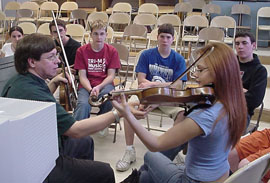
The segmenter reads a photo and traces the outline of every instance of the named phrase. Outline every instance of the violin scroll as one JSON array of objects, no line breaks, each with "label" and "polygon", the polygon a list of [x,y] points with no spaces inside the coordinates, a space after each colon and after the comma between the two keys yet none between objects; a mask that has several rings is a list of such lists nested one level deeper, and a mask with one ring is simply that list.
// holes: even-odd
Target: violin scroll
[{"label": "violin scroll", "polygon": [[111,98],[111,95],[109,94],[107,94],[103,96],[98,99],[98,97],[94,95],[89,97],[89,100],[88,101],[91,106],[98,107]]}]

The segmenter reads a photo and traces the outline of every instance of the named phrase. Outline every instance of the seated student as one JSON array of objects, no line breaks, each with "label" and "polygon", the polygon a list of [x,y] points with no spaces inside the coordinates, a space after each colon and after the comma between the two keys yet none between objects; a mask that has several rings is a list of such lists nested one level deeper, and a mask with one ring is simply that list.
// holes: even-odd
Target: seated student
[{"label": "seated student", "polygon": [[[65,148],[65,144],[63,142],[65,136],[75,138],[90,137],[88,136],[106,127],[119,118],[119,114],[115,111],[109,112],[99,116],[82,120],[76,120],[69,114],[65,110],[55,99],[53,94],[61,81],[67,83],[67,79],[63,78],[61,74],[56,76],[58,65],[60,62],[54,42],[50,37],[40,34],[32,34],[21,39],[18,43],[15,54],[15,67],[18,73],[18,74],[9,80],[2,91],[1,96],[4,97],[51,102],[56,104],[58,138],[59,150],[60,154],[56,161],[56,165],[47,177],[46,181],[51,182],[78,182],[82,183],[97,182],[111,183],[115,182],[114,173],[109,164],[86,159],[82,159],[72,158],[64,152]],[[135,111],[137,116],[143,116],[144,112]],[[45,81],[48,79],[52,79],[47,85]],[[85,156],[80,152],[78,152],[81,157]],[[77,151],[76,146],[72,150]]]},{"label": "seated student", "polygon": [[[140,58],[136,67],[136,71],[138,74],[138,82],[139,88],[157,87],[170,85],[174,81],[184,72],[186,68],[186,64],[184,58],[178,53],[171,49],[171,45],[174,39],[174,27],[170,24],[163,24],[159,26],[157,39],[158,43],[158,47],[146,50],[141,54]],[[126,142],[126,150],[124,156],[117,162],[116,166],[116,170],[121,171],[125,171],[129,169],[131,163],[136,160],[136,156],[135,147],[133,146],[134,140],[134,132],[127,122],[126,123],[124,119],[125,136]],[[184,108],[169,106],[160,106],[159,109],[173,119],[177,118],[177,114]],[[181,79],[186,81],[186,75]]]},{"label": "seated student", "polygon": [[22,28],[18,26],[14,26],[10,28],[9,35],[11,42],[9,43],[5,43],[2,48],[1,52],[1,56],[0,57],[6,57],[14,55],[14,54],[18,40],[22,39],[24,34]]},{"label": "seated student", "polygon": [[[139,138],[150,151],[145,154],[144,163],[138,174],[134,173],[123,182],[128,182],[139,178],[139,182],[172,183],[179,182],[183,183],[190,182],[194,183],[205,182],[223,182],[229,175],[229,168],[228,155],[231,148],[235,146],[245,129],[246,118],[247,114],[246,105],[240,75],[239,65],[236,57],[233,51],[228,45],[221,43],[212,43],[197,51],[201,54],[205,51],[209,53],[197,64],[194,76],[201,87],[213,83],[216,100],[210,108],[195,109],[185,117],[178,117],[175,125],[162,135],[158,136],[153,135],[139,123],[131,112],[131,109],[127,103],[124,95],[121,95],[121,104],[113,100],[113,105],[122,115],[133,129]],[[188,149],[185,162],[185,165],[175,165],[172,161],[162,154],[156,151],[167,150],[186,143],[188,141]]]},{"label": "seated student", "polygon": [[[260,157],[268,153],[270,153],[270,129],[265,129],[261,131],[256,131],[251,134],[240,139],[240,140],[235,147],[236,148],[233,148],[229,154],[229,158],[228,159],[230,164],[230,168],[232,172],[234,172],[239,169]],[[267,183],[270,179],[270,172],[268,172],[262,180],[265,183]]]},{"label": "seated student", "polygon": [[[60,36],[61,39],[64,47],[68,62],[71,67],[73,67],[75,60],[76,53],[77,49],[82,45],[79,42],[73,39],[68,35],[66,35],[66,24],[63,20],[57,19],[56,18],[56,23],[57,23]],[[49,25],[50,32],[53,37],[55,40],[56,46],[60,46],[60,41],[57,32],[54,20],[53,20]],[[63,58],[61,59],[64,60],[64,56],[62,51],[59,55]]]},{"label": "seated student", "polygon": [[[116,69],[120,69],[120,61],[117,50],[112,46],[104,42],[106,38],[107,34],[107,24],[100,20],[95,20],[90,26],[91,31],[90,35],[93,41],[79,48],[76,55],[75,62],[75,69],[79,71],[79,77],[80,83],[78,93],[78,101],[77,106],[74,112],[74,118],[77,120],[88,118],[90,116],[91,106],[88,101],[89,97],[95,96],[99,98],[110,92],[114,89],[113,81],[115,76]],[[112,106],[111,101],[108,100],[100,106],[100,110],[98,114],[103,114],[111,110],[112,110]]]},{"label": "seated student", "polygon": [[265,94],[267,83],[267,71],[265,67],[261,64],[257,55],[252,52],[256,47],[256,43],[255,39],[253,35],[247,32],[238,32],[235,37],[235,47],[240,67],[240,71],[242,78],[243,86],[246,100],[248,109],[248,115],[247,128],[251,118],[254,113],[254,109],[258,107],[262,102]]}]

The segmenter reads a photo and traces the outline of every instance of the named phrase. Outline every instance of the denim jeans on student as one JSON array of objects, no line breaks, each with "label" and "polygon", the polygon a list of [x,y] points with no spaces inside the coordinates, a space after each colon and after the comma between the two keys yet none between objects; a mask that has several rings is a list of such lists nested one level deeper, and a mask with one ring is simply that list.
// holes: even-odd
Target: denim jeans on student
[{"label": "denim jeans on student", "polygon": [[185,166],[183,165],[177,165],[174,163],[168,158],[159,152],[147,152],[144,157],[144,165],[141,167],[140,172],[141,172],[140,179],[140,183],[198,183],[201,181],[197,181],[193,180],[186,175],[185,170]]},{"label": "denim jeans on student", "polygon": [[187,143],[185,143],[185,144],[177,146],[177,147],[164,151],[159,152],[161,153],[171,160],[172,161],[173,161],[180,151],[184,149],[186,147]]},{"label": "denim jeans on student", "polygon": [[[80,120],[85,119],[90,117],[91,106],[88,102],[89,96],[90,95],[88,91],[86,89],[82,88],[80,88],[78,92],[78,99],[77,106],[74,112],[74,117],[76,120]],[[109,100],[105,102],[99,107],[100,109],[100,110],[98,114],[102,114],[112,110],[113,106],[112,108],[111,100],[110,102]],[[108,84],[101,90],[98,96],[98,98],[102,97],[103,96],[113,90],[114,90],[114,86],[112,84]]]},{"label": "denim jeans on student", "polygon": [[140,179],[140,183],[162,183],[166,182],[167,183],[196,183],[200,181],[197,181],[193,180],[186,176],[185,171],[185,166],[181,165],[176,165],[176,164],[172,162],[175,157],[178,153],[179,152],[184,149],[187,144],[183,144],[175,148],[166,151],[158,152],[147,152],[144,157],[144,165],[141,166],[140,171],[141,172]]}]

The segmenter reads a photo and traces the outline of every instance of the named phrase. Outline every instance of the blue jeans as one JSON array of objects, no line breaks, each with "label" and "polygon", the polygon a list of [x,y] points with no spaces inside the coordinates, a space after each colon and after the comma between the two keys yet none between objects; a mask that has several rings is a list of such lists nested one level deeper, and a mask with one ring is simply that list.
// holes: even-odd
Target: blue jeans
[{"label": "blue jeans", "polygon": [[[73,117],[77,120],[80,120],[85,119],[90,117],[91,106],[88,101],[90,93],[85,89],[84,88],[80,88],[78,92],[78,97],[77,106],[74,112],[74,113]],[[102,104],[99,108],[100,108],[98,115],[101,114],[105,113],[112,110],[113,106],[112,107],[111,101],[108,100]],[[98,99],[113,90],[114,90],[114,86],[112,84],[108,84],[101,90],[98,96]]]},{"label": "blue jeans", "polygon": [[141,174],[140,177],[140,183],[197,183],[200,181],[196,181],[189,178],[185,173],[185,166],[181,165],[177,165],[174,163],[168,158],[169,156],[172,160],[174,154],[175,156],[177,151],[178,152],[184,148],[186,144],[179,146],[170,150],[166,151],[162,151],[165,152],[166,156],[165,155],[159,152],[147,152],[144,157],[144,164],[140,169]]},{"label": "blue jeans", "polygon": [[173,161],[180,151],[184,149],[187,144],[187,143],[184,144],[171,149],[164,151],[159,152],[161,153],[171,160],[172,161]]}]

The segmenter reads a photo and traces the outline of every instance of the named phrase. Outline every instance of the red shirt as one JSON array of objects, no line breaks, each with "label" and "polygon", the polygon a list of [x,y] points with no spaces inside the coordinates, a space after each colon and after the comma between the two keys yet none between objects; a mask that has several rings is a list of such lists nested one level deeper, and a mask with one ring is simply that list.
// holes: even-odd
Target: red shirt
[{"label": "red shirt", "polygon": [[[87,72],[87,77],[91,85],[91,87],[94,87],[100,84],[107,76],[107,70],[110,69],[118,69],[121,67],[120,62],[119,56],[117,50],[112,46],[105,43],[104,46],[101,51],[95,53],[91,47],[91,44],[87,44],[78,48],[76,55],[74,68],[78,70],[86,70]],[[80,84],[79,88],[83,87]]]}]

